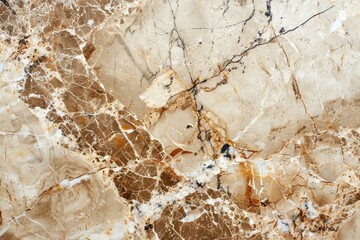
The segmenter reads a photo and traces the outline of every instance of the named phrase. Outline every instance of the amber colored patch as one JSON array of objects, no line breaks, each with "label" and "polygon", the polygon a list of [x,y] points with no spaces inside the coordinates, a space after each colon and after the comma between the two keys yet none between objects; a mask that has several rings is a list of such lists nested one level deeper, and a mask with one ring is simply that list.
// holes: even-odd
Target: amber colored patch
[{"label": "amber colored patch", "polygon": [[118,134],[112,139],[112,142],[115,142],[118,147],[123,147],[127,142],[125,138]]},{"label": "amber colored patch", "polygon": [[183,154],[191,154],[192,152],[184,150],[180,148],[178,148],[174,150],[170,153],[171,158],[172,157],[173,157],[180,153]]},{"label": "amber colored patch", "polygon": [[131,125],[127,124],[122,124],[121,127],[121,129],[126,131],[127,130],[132,130],[133,128]]}]

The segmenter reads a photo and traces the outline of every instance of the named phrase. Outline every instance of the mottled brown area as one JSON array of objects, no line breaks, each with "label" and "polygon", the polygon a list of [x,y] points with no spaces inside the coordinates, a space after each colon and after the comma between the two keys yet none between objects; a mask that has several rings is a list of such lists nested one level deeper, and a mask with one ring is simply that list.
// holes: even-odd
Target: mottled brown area
[{"label": "mottled brown area", "polygon": [[80,51],[78,43],[79,40],[75,37],[77,36],[72,35],[67,31],[62,31],[54,35],[54,39],[52,41],[51,40],[52,44],[53,51],[64,53],[62,54],[76,55],[80,54]]},{"label": "mottled brown area", "polygon": [[10,37],[16,30],[15,26],[12,24],[9,23],[13,22],[13,24],[16,20],[15,12],[8,6],[6,6],[2,1],[0,4],[0,26],[1,30],[9,34]]},{"label": "mottled brown area", "polygon": [[[106,14],[110,14],[110,11],[104,9],[104,5],[101,5],[101,10],[95,6],[99,3],[95,2],[93,4],[95,5],[89,5],[90,2],[85,2],[77,1],[69,4],[56,3],[52,11],[43,19],[49,22],[46,26],[44,30],[46,34],[73,26],[77,34],[81,35],[89,33],[93,27],[105,20]],[[113,6],[119,4],[120,1],[112,1],[108,2],[109,6]],[[93,21],[92,27],[88,25],[89,19]],[[33,16],[34,20],[39,18],[35,16]],[[35,7],[35,5],[32,6]]]},{"label": "mottled brown area", "polygon": [[114,181],[119,191],[120,196],[121,196],[128,200],[135,200],[141,203],[149,201],[152,195],[152,191],[156,191],[160,193],[164,193],[169,191],[173,187],[181,180],[181,177],[176,174],[173,170],[164,163],[160,162],[156,160],[146,160],[135,165],[135,167],[131,169],[127,168],[123,169],[120,174],[114,177]]},{"label": "mottled brown area", "polygon": [[[103,88],[97,81],[90,76],[86,77],[86,67],[78,60],[66,57],[59,62],[63,64],[56,67],[56,62],[51,61],[57,57],[41,57],[34,60],[27,69],[27,74],[21,94],[21,98],[33,109],[37,107],[44,109],[49,109],[48,118],[49,120],[59,124],[59,128],[65,136],[71,136],[78,143],[80,151],[90,152],[94,151],[101,156],[110,156],[113,161],[120,165],[126,164],[129,160],[133,160],[139,158],[150,158],[154,157],[160,160],[165,157],[161,144],[156,140],[151,139],[149,133],[143,129],[141,122],[137,120],[125,109],[114,109],[109,105],[114,102],[114,98],[108,93]],[[68,32],[61,32],[55,36],[54,42],[58,52],[64,52],[69,55],[75,55],[79,54],[77,40],[71,36]],[[50,103],[54,100],[51,94],[54,92],[54,88],[65,88],[64,92],[59,100],[63,102],[67,113],[62,116],[51,110],[55,107]],[[46,69],[54,71],[58,70],[63,78],[54,78],[47,75]],[[97,114],[98,109],[103,109],[112,113]]]}]

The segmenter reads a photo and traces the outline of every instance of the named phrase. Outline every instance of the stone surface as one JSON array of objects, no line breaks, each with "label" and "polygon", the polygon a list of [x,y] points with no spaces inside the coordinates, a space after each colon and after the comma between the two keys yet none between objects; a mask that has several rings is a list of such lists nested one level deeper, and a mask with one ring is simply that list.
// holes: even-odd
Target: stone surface
[{"label": "stone surface", "polygon": [[0,8],[0,239],[278,239],[358,239],[360,232],[360,69],[357,64],[360,53],[358,23],[360,19],[360,2],[348,0],[200,0],[142,0],[41,1],[2,0]]}]

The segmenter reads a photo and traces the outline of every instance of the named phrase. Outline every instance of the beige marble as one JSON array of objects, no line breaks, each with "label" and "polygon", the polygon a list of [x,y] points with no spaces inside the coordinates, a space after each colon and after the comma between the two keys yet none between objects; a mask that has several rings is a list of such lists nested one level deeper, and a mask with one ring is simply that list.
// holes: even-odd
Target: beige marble
[{"label": "beige marble", "polygon": [[348,0],[151,0],[128,1],[114,0],[67,1],[53,0],[3,0],[0,6],[0,239],[286,239],[358,239],[360,234],[360,76],[358,60],[360,53],[358,23],[360,19],[360,2]]}]

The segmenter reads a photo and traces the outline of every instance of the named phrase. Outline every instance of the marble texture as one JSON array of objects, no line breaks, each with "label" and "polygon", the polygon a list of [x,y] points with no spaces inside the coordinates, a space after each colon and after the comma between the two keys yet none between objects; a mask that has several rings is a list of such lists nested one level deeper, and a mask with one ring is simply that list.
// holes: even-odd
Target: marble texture
[{"label": "marble texture", "polygon": [[360,235],[360,95],[359,41],[360,2],[352,0],[81,0],[2,0],[0,7],[0,239],[231,239],[358,239]]}]

